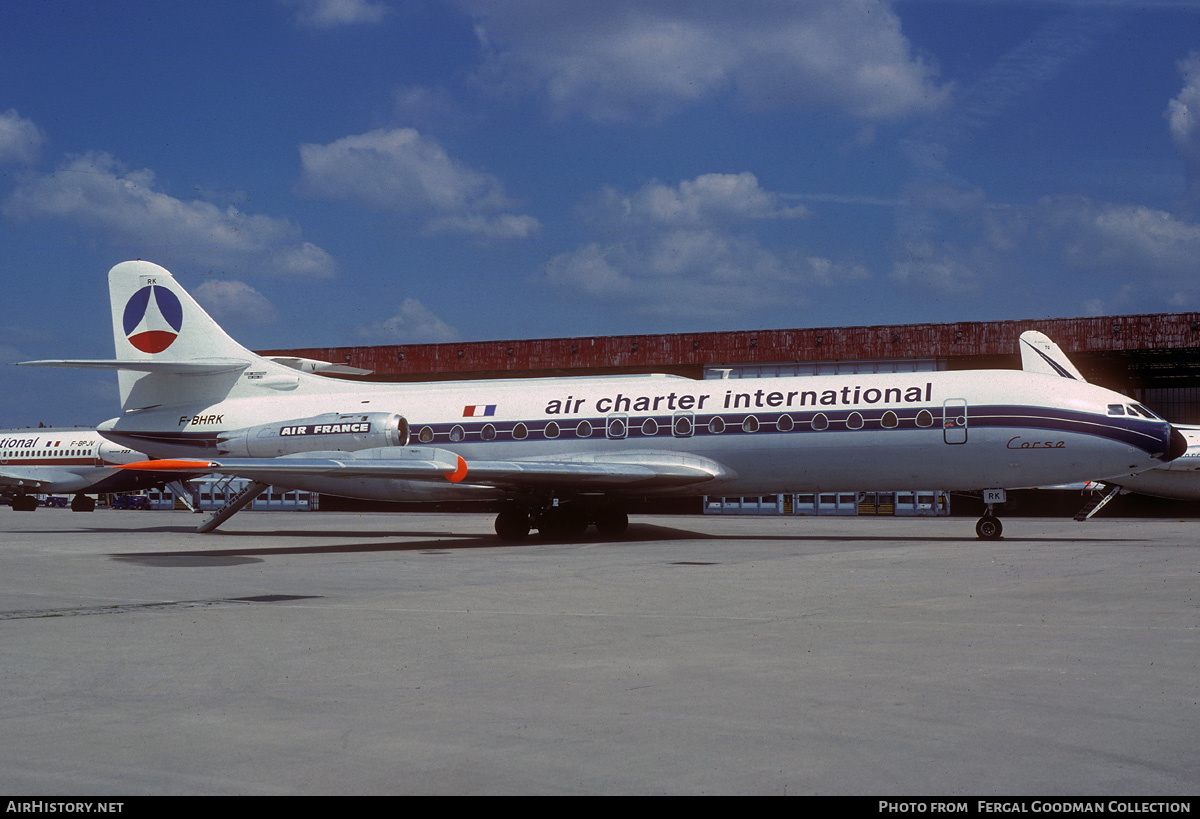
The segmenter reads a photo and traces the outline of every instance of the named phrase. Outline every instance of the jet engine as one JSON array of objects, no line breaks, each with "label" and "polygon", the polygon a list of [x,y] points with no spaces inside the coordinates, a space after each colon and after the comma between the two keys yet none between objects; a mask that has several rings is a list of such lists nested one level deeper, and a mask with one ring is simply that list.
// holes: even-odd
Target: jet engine
[{"label": "jet engine", "polygon": [[403,447],[409,444],[409,426],[405,418],[397,414],[381,413],[359,413],[355,414],[327,413],[313,417],[270,423],[219,434],[217,448],[220,455],[259,458],[318,451],[352,451],[380,447]]}]

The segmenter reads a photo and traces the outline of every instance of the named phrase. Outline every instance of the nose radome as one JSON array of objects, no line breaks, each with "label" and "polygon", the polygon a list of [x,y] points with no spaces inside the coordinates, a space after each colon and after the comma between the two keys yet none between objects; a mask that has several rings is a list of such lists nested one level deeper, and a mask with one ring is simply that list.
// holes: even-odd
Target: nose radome
[{"label": "nose radome", "polygon": [[1179,430],[1171,426],[1170,445],[1166,454],[1161,457],[1161,461],[1170,462],[1183,455],[1188,450],[1188,443],[1186,438]]}]

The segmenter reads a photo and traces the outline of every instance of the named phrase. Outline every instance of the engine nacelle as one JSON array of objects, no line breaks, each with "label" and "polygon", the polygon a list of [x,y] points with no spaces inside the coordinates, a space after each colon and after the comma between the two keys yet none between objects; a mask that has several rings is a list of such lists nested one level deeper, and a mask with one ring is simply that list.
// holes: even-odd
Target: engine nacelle
[{"label": "engine nacelle", "polygon": [[219,434],[217,444],[218,454],[228,456],[262,458],[316,451],[350,451],[389,446],[407,446],[409,441],[409,426],[405,418],[397,414],[381,413],[362,413],[352,414],[328,413],[313,417],[272,423]]}]

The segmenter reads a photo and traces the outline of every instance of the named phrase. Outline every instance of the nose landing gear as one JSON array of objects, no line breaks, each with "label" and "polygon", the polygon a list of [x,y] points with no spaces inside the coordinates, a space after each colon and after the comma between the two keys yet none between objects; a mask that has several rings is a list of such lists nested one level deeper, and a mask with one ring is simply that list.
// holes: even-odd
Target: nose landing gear
[{"label": "nose landing gear", "polygon": [[987,513],[977,521],[976,528],[976,532],[979,539],[988,540],[995,540],[1000,538],[1003,528],[1001,521],[992,512],[991,504],[989,505]]}]

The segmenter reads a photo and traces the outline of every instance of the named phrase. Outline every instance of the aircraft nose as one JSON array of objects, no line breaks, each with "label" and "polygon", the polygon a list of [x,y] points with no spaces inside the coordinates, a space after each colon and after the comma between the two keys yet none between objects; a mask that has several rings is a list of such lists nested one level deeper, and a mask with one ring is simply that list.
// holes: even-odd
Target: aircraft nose
[{"label": "aircraft nose", "polygon": [[1187,451],[1188,443],[1184,435],[1175,427],[1171,426],[1170,441],[1168,451],[1159,458],[1164,462],[1170,462],[1181,456]]}]

